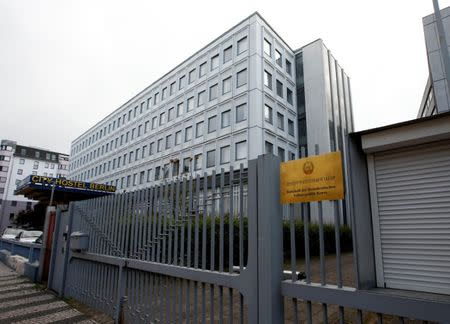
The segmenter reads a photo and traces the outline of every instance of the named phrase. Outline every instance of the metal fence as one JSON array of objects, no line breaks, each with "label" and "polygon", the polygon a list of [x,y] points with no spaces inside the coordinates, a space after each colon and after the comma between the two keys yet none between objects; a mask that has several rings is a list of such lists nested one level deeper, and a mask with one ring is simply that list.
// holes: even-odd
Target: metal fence
[{"label": "metal fence", "polygon": [[[73,251],[64,255],[61,294],[78,300],[103,311],[118,321],[122,318],[125,322],[166,323],[333,323],[408,322],[408,318],[443,322],[450,317],[447,301],[419,298],[415,294],[383,289],[368,289],[364,284],[365,268],[360,264],[369,263],[361,254],[365,233],[355,210],[351,213],[353,221],[353,253],[341,254],[339,217],[335,218],[334,235],[335,253],[326,255],[322,209],[319,202],[319,220],[316,226],[309,223],[307,204],[289,207],[289,246],[283,246],[283,230],[282,207],[279,201],[279,161],[277,157],[267,155],[249,162],[248,170],[224,170],[220,173],[174,180],[142,190],[78,202],[70,203],[68,215],[68,234],[77,231],[89,234],[89,244],[86,251]],[[310,236],[312,225],[318,227],[319,256],[313,258],[310,252],[314,243]],[[303,240],[304,254],[296,250],[298,236]],[[304,223],[300,234],[296,223],[299,211]],[[72,239],[68,236],[63,246],[69,251]],[[290,249],[290,260],[283,260],[283,254]],[[292,275],[286,280],[282,277],[285,272]],[[305,279],[298,275],[305,272]],[[335,202],[337,209],[342,204]]]},{"label": "metal fence", "polygon": [[18,255],[28,259],[29,264],[39,260],[42,245],[40,244],[21,242],[11,239],[4,239],[0,238],[0,250],[5,250],[9,251],[13,255]]}]

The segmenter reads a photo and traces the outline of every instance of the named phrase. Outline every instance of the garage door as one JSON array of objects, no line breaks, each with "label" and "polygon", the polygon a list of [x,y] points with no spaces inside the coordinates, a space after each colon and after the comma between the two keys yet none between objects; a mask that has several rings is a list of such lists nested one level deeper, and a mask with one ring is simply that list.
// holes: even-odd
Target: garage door
[{"label": "garage door", "polygon": [[376,203],[374,222],[374,232],[377,249],[376,254],[382,258],[377,263],[377,270],[378,282],[382,281],[385,287],[450,294],[450,141],[446,141],[373,154],[372,189],[374,181],[376,187],[375,198],[372,193],[372,202]]}]

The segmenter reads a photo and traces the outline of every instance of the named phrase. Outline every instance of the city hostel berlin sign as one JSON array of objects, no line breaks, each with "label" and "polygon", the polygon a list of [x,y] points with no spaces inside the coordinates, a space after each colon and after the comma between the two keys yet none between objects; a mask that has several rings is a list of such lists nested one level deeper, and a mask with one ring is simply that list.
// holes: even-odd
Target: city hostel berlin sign
[{"label": "city hostel berlin sign", "polygon": [[341,152],[333,152],[317,156],[304,158],[281,163],[280,168],[280,183],[281,203],[285,204],[290,203],[305,202],[327,200],[336,200],[343,199],[344,195]]}]

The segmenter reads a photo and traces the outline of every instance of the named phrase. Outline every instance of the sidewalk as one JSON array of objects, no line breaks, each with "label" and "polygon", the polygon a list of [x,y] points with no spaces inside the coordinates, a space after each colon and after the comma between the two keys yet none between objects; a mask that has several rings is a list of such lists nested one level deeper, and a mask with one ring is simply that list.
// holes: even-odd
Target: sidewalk
[{"label": "sidewalk", "polygon": [[37,323],[41,324],[48,323],[96,323],[87,316],[83,314],[52,294],[42,290],[36,289],[34,284],[26,278],[20,276],[1,262],[0,263],[0,323]]}]

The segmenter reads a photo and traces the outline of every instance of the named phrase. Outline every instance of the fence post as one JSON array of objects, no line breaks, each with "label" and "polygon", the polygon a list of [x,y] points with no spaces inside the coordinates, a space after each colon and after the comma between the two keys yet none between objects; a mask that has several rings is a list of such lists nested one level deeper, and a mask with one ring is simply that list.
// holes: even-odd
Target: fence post
[{"label": "fence post", "polygon": [[271,154],[258,157],[257,166],[257,190],[258,204],[257,208],[258,216],[258,284],[259,324],[284,323],[284,313],[283,298],[281,292],[281,283],[283,279],[283,273],[282,208],[280,201],[280,158]]},{"label": "fence post", "polygon": [[59,297],[63,298],[65,296],[66,282],[67,273],[69,261],[69,254],[71,253],[70,248],[70,242],[72,230],[73,220],[74,216],[75,202],[71,202],[69,205],[69,216],[67,236],[66,240],[65,249],[64,261],[63,265],[62,274],[61,291],[60,292]]}]

